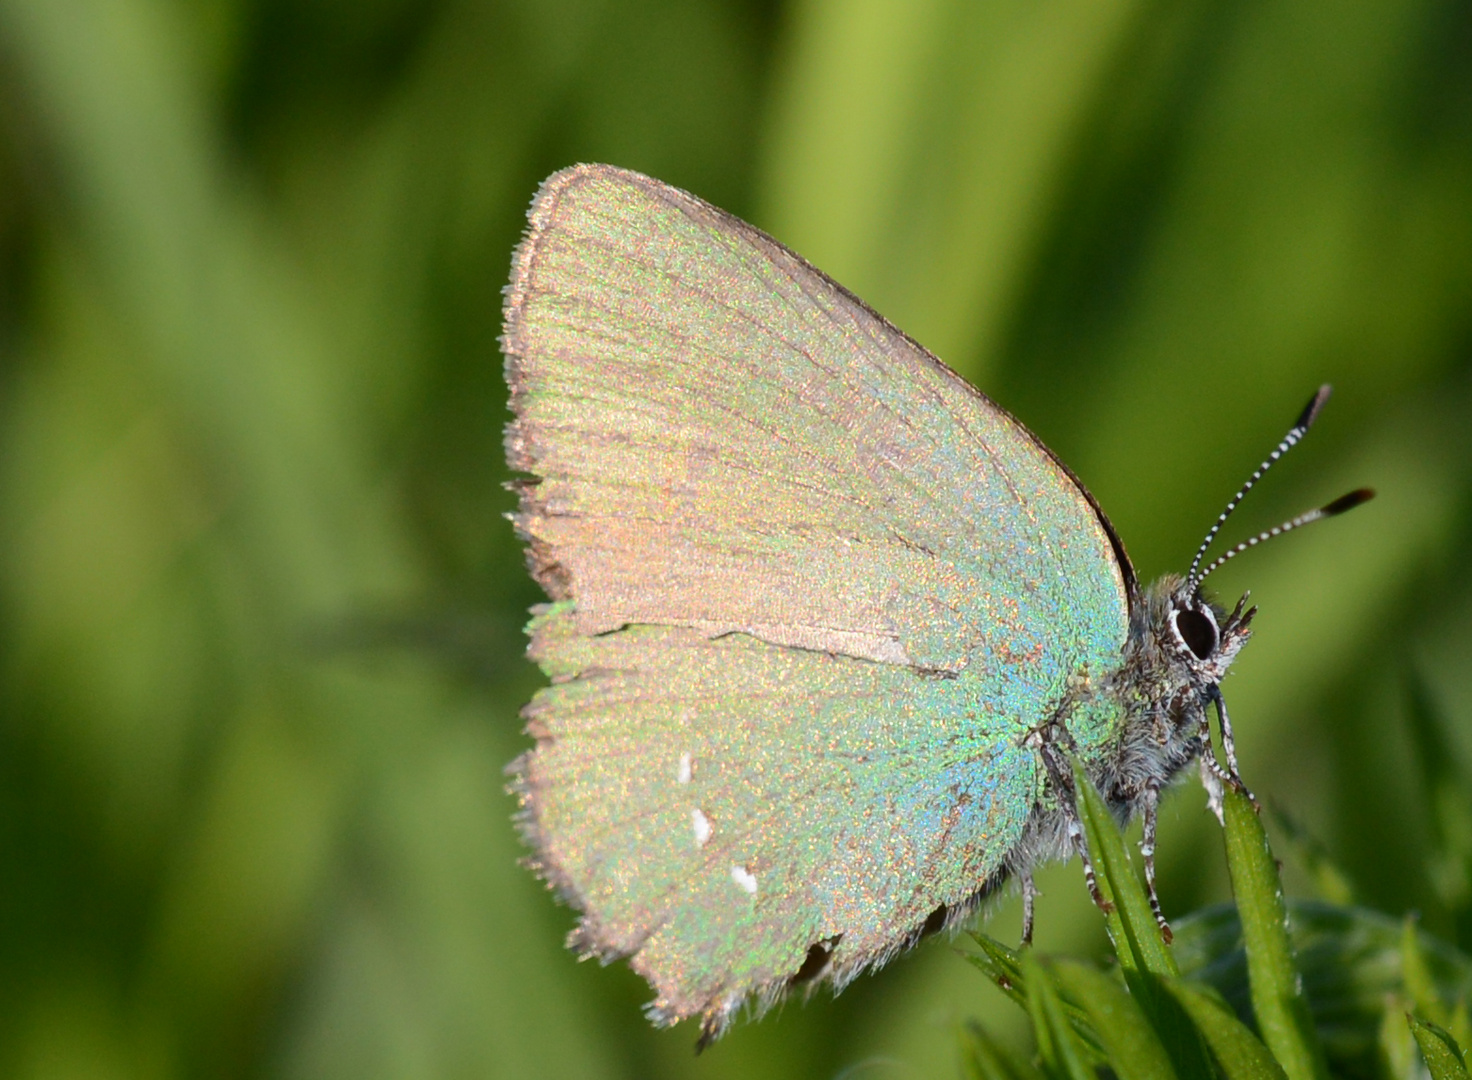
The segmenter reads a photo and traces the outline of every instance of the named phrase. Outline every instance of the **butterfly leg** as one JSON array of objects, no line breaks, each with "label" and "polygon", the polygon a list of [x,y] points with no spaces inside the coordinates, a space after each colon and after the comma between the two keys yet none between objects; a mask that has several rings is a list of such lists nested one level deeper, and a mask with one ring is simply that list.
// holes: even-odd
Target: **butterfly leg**
[{"label": "butterfly leg", "polygon": [[1077,818],[1073,817],[1068,822],[1068,834],[1082,863],[1086,886],[1096,906],[1107,915],[1114,910],[1114,906],[1102,893],[1099,887],[1095,871],[1090,858],[1081,825]]},{"label": "butterfly leg", "polygon": [[1154,855],[1155,851],[1159,789],[1159,781],[1151,777],[1144,790],[1143,835],[1140,847],[1143,861],[1148,894],[1151,909],[1164,941],[1169,945],[1173,940],[1173,933],[1163,914],[1156,887]]},{"label": "butterfly leg", "polygon": [[[1227,759],[1228,774],[1225,778],[1233,787],[1247,795],[1255,808],[1259,807],[1256,798],[1241,780],[1235,750],[1234,736],[1228,712],[1219,686],[1212,684],[1208,691],[1208,696],[1216,705],[1224,752]],[[1208,729],[1208,747],[1210,746]]]},{"label": "butterfly leg", "polygon": [[1201,783],[1207,794],[1207,808],[1217,819],[1220,824],[1225,827],[1223,803],[1224,787],[1220,775],[1210,767],[1211,763],[1208,754],[1202,753],[1199,758],[1199,768]]},{"label": "butterfly leg", "polygon": [[1238,786],[1240,782],[1231,771],[1221,764],[1216,755],[1209,720],[1209,715],[1203,710],[1198,737],[1201,745],[1200,758],[1204,772],[1211,774],[1217,783]]},{"label": "butterfly leg", "polygon": [[1228,713],[1225,706],[1223,697],[1218,686],[1213,685],[1209,692],[1217,708],[1224,752],[1227,760],[1227,765],[1234,777],[1241,777],[1235,751],[1234,735]]},{"label": "butterfly leg", "polygon": [[1104,897],[1099,887],[1077,810],[1076,795],[1071,778],[1052,743],[1046,742],[1040,747],[1041,756],[1054,788],[1067,815],[1066,833],[1071,845],[1079,856],[1083,867],[1085,882],[1091,897],[1100,910],[1107,914],[1114,910],[1112,903]]},{"label": "butterfly leg", "polygon": [[1038,895],[1031,871],[1020,874],[1023,908],[1021,941],[1023,945],[1030,945],[1032,941],[1034,925],[1035,900]]}]

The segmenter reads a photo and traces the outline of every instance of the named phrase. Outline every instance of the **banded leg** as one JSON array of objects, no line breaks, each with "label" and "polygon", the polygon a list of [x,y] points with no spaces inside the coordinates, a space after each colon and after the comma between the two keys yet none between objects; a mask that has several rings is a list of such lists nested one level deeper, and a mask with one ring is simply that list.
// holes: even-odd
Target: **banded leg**
[{"label": "banded leg", "polygon": [[1035,900],[1038,895],[1032,874],[1028,871],[1020,874],[1023,908],[1021,941],[1024,946],[1031,945],[1033,936],[1035,907]]},{"label": "banded leg", "polygon": [[1163,914],[1156,886],[1154,857],[1155,853],[1158,803],[1159,799],[1159,781],[1152,778],[1146,785],[1143,815],[1143,835],[1140,847],[1143,861],[1149,901],[1153,915],[1157,923],[1164,941],[1169,945],[1173,940],[1173,933]]},{"label": "banded leg", "polygon": [[1224,752],[1227,760],[1227,765],[1234,776],[1240,778],[1240,772],[1235,751],[1234,734],[1219,686],[1212,685],[1209,693],[1217,708]]},{"label": "banded leg", "polygon": [[1236,789],[1244,793],[1252,803],[1255,809],[1260,809],[1258,802],[1253,794],[1241,780],[1236,757],[1233,731],[1227,709],[1219,687],[1213,684],[1208,691],[1209,698],[1216,705],[1224,750],[1230,775],[1227,779]]},{"label": "banded leg", "polygon": [[1101,912],[1108,914],[1114,912],[1114,906],[1111,901],[1105,898],[1099,888],[1095,870],[1089,855],[1081,825],[1076,816],[1071,818],[1068,823],[1068,834],[1081,861],[1086,885],[1091,897]]},{"label": "banded leg", "polygon": [[1062,805],[1068,812],[1067,835],[1082,863],[1086,884],[1092,898],[1101,911],[1107,914],[1114,910],[1113,904],[1102,895],[1088,850],[1077,810],[1076,796],[1071,777],[1058,759],[1056,749],[1046,742],[1040,749],[1043,762]]},{"label": "banded leg", "polygon": [[1223,766],[1216,755],[1208,715],[1203,711],[1198,737],[1201,744],[1200,758],[1204,772],[1209,772],[1219,783],[1240,786],[1240,782],[1232,771]]},{"label": "banded leg", "polygon": [[1207,808],[1225,828],[1223,801],[1224,789],[1223,782],[1219,774],[1211,768],[1207,753],[1203,751],[1199,758],[1199,768],[1201,783],[1208,796]]}]

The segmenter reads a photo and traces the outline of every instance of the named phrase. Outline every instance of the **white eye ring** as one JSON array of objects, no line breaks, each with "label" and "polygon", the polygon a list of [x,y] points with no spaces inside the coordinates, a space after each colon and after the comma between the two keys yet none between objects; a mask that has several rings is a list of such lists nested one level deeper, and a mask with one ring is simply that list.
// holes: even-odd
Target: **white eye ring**
[{"label": "white eye ring", "polygon": [[1170,625],[1178,646],[1188,657],[1200,661],[1208,660],[1215,653],[1220,641],[1220,633],[1214,614],[1208,605],[1202,604],[1198,606],[1172,609],[1170,617]]}]

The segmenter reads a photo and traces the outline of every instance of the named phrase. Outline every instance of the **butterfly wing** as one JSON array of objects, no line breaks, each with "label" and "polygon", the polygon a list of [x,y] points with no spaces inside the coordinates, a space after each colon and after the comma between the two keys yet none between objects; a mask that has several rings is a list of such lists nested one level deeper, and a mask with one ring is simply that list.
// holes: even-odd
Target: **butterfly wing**
[{"label": "butterfly wing", "polygon": [[538,746],[517,763],[525,826],[543,872],[583,911],[582,946],[606,955],[627,955],[656,988],[656,1020],[704,1014],[710,1031],[753,992],[770,997],[821,958],[839,980],[903,947],[938,906],[964,904],[994,875],[1019,836],[1042,785],[1038,762],[1020,738],[1057,708],[1072,680],[1116,668],[1128,625],[1130,565],[1084,488],[1021,425],[847,292],[766,235],[680,190],[609,166],[580,166],[550,177],[535,200],[507,294],[505,347],[514,416],[506,440],[511,467],[527,474],[516,519],[535,575],[555,601],[533,619],[531,653],[554,679],[526,710]]}]

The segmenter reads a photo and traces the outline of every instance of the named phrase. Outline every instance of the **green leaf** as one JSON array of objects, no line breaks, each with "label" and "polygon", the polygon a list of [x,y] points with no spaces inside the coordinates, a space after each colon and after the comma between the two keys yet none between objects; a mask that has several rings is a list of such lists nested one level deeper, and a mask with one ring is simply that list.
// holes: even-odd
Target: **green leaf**
[{"label": "green leaf", "polygon": [[1289,938],[1286,913],[1278,869],[1255,805],[1244,791],[1228,785],[1223,800],[1228,865],[1245,941],[1252,1006],[1263,1038],[1290,1080],[1328,1080],[1327,1062],[1314,1028]]},{"label": "green leaf", "polygon": [[1004,1047],[995,1041],[980,1024],[971,1021],[961,1031],[963,1076],[970,1080],[1038,1080],[1040,1074],[1033,1068],[1019,1061]]},{"label": "green leaf", "polygon": [[1166,1048],[1178,1075],[1188,1079],[1211,1077],[1210,1063],[1199,1036],[1176,1002],[1160,986],[1160,979],[1179,975],[1174,954],[1161,935],[1143,885],[1134,868],[1121,833],[1105,803],[1076,761],[1074,766],[1077,806],[1101,894],[1111,906],[1105,921],[1127,986]]},{"label": "green leaf", "polygon": [[1433,1080],[1467,1080],[1468,1073],[1463,1054],[1455,1039],[1444,1029],[1433,1023],[1420,1021],[1408,1013],[1408,1022]]},{"label": "green leaf", "polygon": [[1020,954],[981,932],[975,931],[969,934],[982,950],[981,954],[962,952],[962,956],[981,971],[1018,1005],[1026,1008],[1025,979],[1022,971]]},{"label": "green leaf", "polygon": [[[1135,873],[1122,836],[1105,803],[1076,760],[1073,765],[1077,806],[1101,895],[1114,907],[1106,916],[1108,931],[1127,981],[1142,972],[1173,976],[1179,974],[1175,959],[1162,937],[1142,885]],[[1131,990],[1140,993],[1132,981]]]},{"label": "green leaf", "polygon": [[[1015,951],[980,932],[972,932],[971,936],[983,950],[983,954],[960,953],[966,960],[987,975],[1004,993],[1025,1010],[1028,1009],[1027,980],[1022,963],[1023,952]],[[1093,1028],[1089,1015],[1082,1006],[1069,998],[1065,993],[1063,1000],[1064,1013],[1091,1056],[1098,1056],[1099,1039]]]},{"label": "green leaf", "polygon": [[1206,989],[1181,980],[1169,980],[1164,985],[1187,1013],[1205,1040],[1218,1067],[1227,1080],[1285,1080],[1285,1073],[1266,1046],[1245,1026],[1219,997]]},{"label": "green leaf", "polygon": [[1085,1014],[1109,1065],[1121,1080],[1172,1080],[1177,1074],[1166,1050],[1139,1004],[1119,983],[1094,968],[1075,961],[1059,960],[1050,965],[1052,975],[1064,997],[1079,1005]]},{"label": "green leaf", "polygon": [[[1318,1035],[1334,1076],[1374,1076],[1410,1078],[1412,1066],[1420,1068],[1413,1040],[1402,1016],[1415,1008],[1404,988],[1404,920],[1363,908],[1349,908],[1289,898],[1288,905],[1292,946]],[[1250,1026],[1251,996],[1240,915],[1233,905],[1220,903],[1177,919],[1172,949],[1185,979],[1212,985]],[[1439,1000],[1458,1003],[1472,993],[1472,959],[1421,929],[1415,938],[1421,958]],[[1451,1022],[1444,1025],[1464,1047],[1472,1043],[1462,1035],[1466,1014],[1453,1011]],[[1392,996],[1398,1003],[1386,1006]]]},{"label": "green leaf", "polygon": [[1033,952],[1029,950],[1022,954],[1022,970],[1026,985],[1027,1006],[1044,1071],[1055,1080],[1097,1080],[1087,1061],[1087,1054],[1067,1017],[1056,986]]}]

